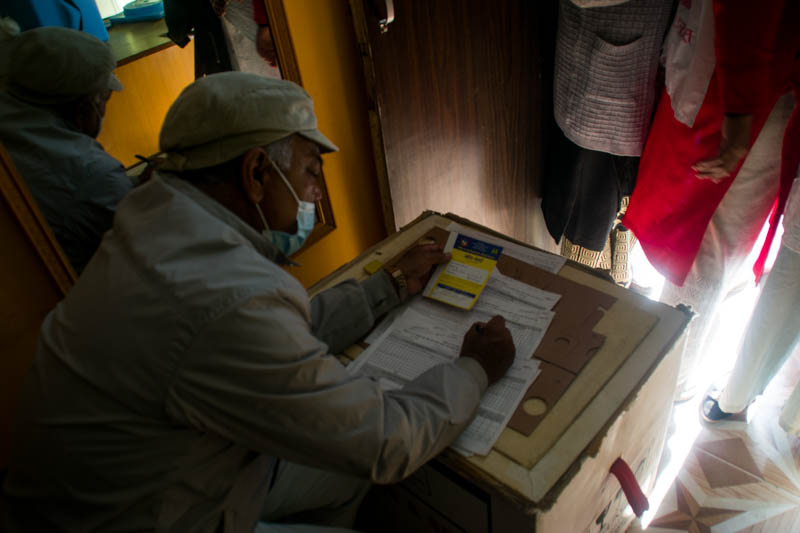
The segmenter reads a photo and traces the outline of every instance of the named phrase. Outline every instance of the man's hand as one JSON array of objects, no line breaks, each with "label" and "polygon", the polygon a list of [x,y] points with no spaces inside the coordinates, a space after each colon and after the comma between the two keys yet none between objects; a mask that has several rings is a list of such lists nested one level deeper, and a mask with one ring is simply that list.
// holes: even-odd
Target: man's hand
[{"label": "man's hand", "polygon": [[710,179],[717,184],[729,176],[749,151],[749,145],[753,115],[740,115],[736,116],[726,115],[722,124],[722,140],[720,146],[719,154],[717,158],[700,162],[692,167],[698,179]]},{"label": "man's hand", "polygon": [[428,281],[434,266],[444,263],[450,260],[450,255],[443,253],[443,245],[435,244],[429,244],[425,245],[419,245],[411,249],[396,262],[394,266],[400,269],[405,277],[409,296],[412,296],[422,291]]},{"label": "man's hand", "polygon": [[259,55],[264,59],[273,67],[277,67],[277,54],[273,39],[272,38],[270,28],[267,26],[259,26],[257,31],[256,40],[256,48]]},{"label": "man's hand", "polygon": [[490,386],[503,377],[512,364],[515,356],[515,349],[510,331],[506,328],[504,317],[497,315],[486,323],[476,322],[465,335],[461,350],[460,357],[472,357],[482,366],[487,375]]}]

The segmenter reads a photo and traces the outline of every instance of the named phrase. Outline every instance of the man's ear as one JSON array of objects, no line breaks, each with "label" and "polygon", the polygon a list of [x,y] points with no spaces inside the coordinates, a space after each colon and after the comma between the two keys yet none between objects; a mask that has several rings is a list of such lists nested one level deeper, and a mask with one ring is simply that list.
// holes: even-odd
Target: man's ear
[{"label": "man's ear", "polygon": [[270,178],[268,170],[270,166],[269,163],[269,158],[265,150],[259,147],[249,149],[242,157],[241,168],[241,177],[243,190],[250,201],[256,204],[260,204],[264,197],[265,184]]}]

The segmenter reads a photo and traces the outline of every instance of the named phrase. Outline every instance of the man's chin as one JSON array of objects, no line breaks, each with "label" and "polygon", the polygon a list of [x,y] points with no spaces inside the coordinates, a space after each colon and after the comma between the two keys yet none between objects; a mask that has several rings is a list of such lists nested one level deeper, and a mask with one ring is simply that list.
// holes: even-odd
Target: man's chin
[{"label": "man's chin", "polygon": [[277,231],[291,235],[293,235],[297,233],[298,229],[298,224],[296,221],[289,226],[281,228],[271,228],[275,231]]}]

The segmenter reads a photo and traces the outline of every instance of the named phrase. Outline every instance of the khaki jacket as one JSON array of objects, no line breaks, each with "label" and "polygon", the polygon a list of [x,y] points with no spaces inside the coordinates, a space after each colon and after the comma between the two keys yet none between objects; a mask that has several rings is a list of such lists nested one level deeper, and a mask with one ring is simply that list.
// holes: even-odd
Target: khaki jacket
[{"label": "khaki jacket", "polygon": [[34,367],[26,381],[9,473],[3,489],[6,531],[215,531],[222,523],[226,532],[251,532],[267,499],[275,457],[388,483],[404,478],[451,443],[472,418],[486,385],[486,375],[473,359],[436,367],[400,390],[385,392],[369,378],[351,376],[333,354],[365,335],[378,317],[399,303],[388,276],[381,272],[362,283],[345,282],[310,301],[304,288],[275,262],[286,260],[267,239],[192,185],[173,176],[157,176],[128,195],[119,207],[112,227],[73,290],[47,317],[42,328]]}]

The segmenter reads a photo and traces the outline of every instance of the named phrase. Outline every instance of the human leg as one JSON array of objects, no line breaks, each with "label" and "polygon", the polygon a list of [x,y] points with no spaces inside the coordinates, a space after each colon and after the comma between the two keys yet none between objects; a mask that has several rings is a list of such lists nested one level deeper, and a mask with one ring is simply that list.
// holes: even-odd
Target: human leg
[{"label": "human leg", "polygon": [[798,384],[783,408],[779,419],[779,423],[783,429],[787,432],[800,437],[800,384]]},{"label": "human leg", "polygon": [[746,331],[734,369],[719,399],[719,408],[726,413],[735,413],[744,410],[764,389],[792,352],[800,336],[800,254],[782,245],[772,270],[767,279]]},{"label": "human leg", "polygon": [[[261,520],[268,523],[274,522],[284,526],[305,524],[316,526],[329,526],[341,528],[352,527],[358,507],[370,486],[370,482],[356,477],[343,475],[285,461],[281,461],[278,466],[275,483],[262,510]],[[273,531],[269,528],[255,531]]]},{"label": "human leg", "polygon": [[784,131],[793,107],[792,95],[788,93],[779,99],[735,179],[714,214],[704,234],[700,249],[682,288],[666,281],[661,301],[673,305],[680,303],[689,304],[698,315],[688,329],[678,382],[680,389],[691,388],[689,378],[703,361],[703,356],[709,352],[717,310],[734,282],[768,215],[777,192],[780,167],[780,151]]}]

